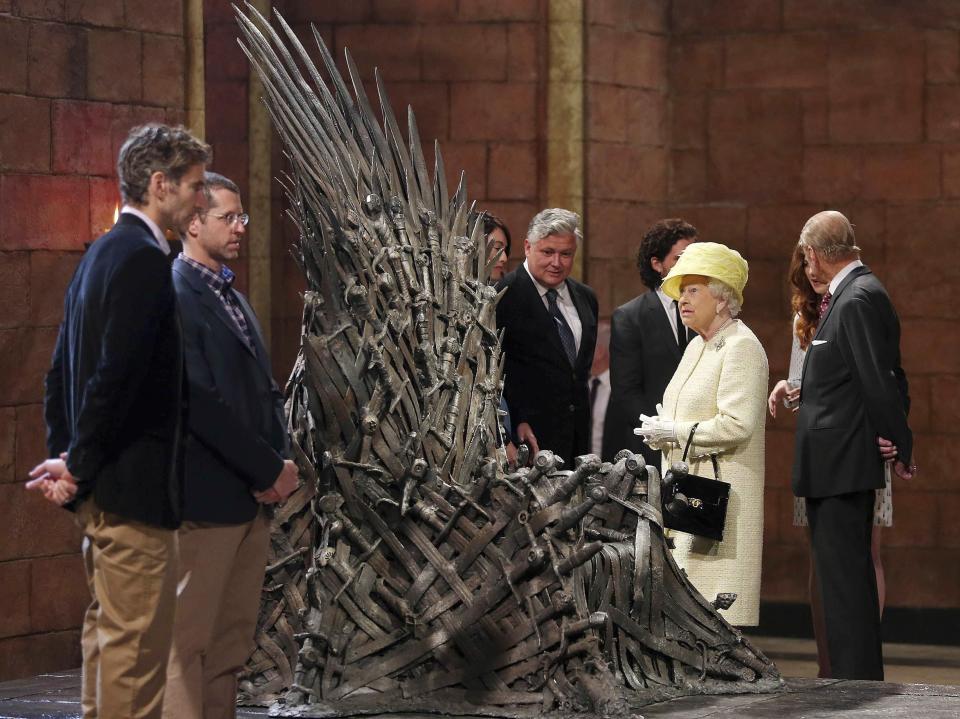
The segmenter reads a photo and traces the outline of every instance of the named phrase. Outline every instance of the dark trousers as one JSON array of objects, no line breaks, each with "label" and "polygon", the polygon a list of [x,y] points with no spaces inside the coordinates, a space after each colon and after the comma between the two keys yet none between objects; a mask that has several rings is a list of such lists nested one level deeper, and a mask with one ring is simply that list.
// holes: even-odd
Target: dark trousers
[{"label": "dark trousers", "polygon": [[819,582],[825,619],[831,674],[833,678],[883,680],[881,629],[876,578],[871,556],[872,515],[875,498],[874,490],[822,498],[807,498],[806,502],[816,571]]}]

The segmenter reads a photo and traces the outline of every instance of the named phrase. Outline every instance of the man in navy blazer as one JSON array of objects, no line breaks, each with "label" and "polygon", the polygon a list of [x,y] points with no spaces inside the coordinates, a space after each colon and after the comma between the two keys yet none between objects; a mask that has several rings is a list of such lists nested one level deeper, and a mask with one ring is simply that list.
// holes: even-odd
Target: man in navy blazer
[{"label": "man in navy blazer", "polygon": [[245,297],[233,287],[234,276],[225,263],[238,257],[247,222],[237,185],[220,174],[208,172],[205,177],[206,208],[193,218],[184,237],[183,251],[173,264],[173,280],[182,319],[190,409],[186,447],[184,521],[179,530],[180,568],[176,617],[163,716],[172,719],[197,719],[234,716],[238,674],[252,650],[269,542],[269,518],[262,505],[284,500],[297,487],[297,467],[289,458],[289,444],[283,412],[283,397],[272,377],[270,361],[256,317]]},{"label": "man in navy blazer", "polygon": [[119,152],[118,171],[124,206],[114,227],[92,244],[80,262],[64,297],[64,314],[46,384],[45,410],[50,458],[35,468],[27,488],[41,490],[48,499],[74,510],[84,535],[83,559],[93,600],[85,615],[82,637],[83,670],[81,703],[84,717],[160,717],[175,604],[177,551],[175,531],[182,517],[183,348],[168,260],[167,228],[179,233],[203,203],[203,172],[211,150],[181,127],[146,125],[132,130]]},{"label": "man in navy blazer", "polygon": [[840,212],[826,211],[813,216],[803,227],[799,241],[812,274],[827,285],[819,325],[805,356],[800,395],[793,480],[794,495],[806,498],[812,547],[824,612],[831,674],[833,678],[883,680],[883,669],[878,595],[871,553],[871,535],[875,490],[884,487],[883,460],[892,461],[895,475],[910,480],[917,468],[910,465],[913,438],[907,422],[909,401],[906,377],[900,365],[900,323],[884,286],[860,260],[852,225]]},{"label": "man in navy blazer", "polygon": [[556,452],[571,469],[574,457],[590,452],[590,416],[587,382],[593,358],[597,334],[598,303],[593,289],[569,277],[582,235],[577,214],[565,209],[547,209],[537,214],[531,222],[524,245],[526,258],[525,263],[497,283],[497,290],[508,289],[496,307],[497,327],[504,331],[505,373],[504,392],[516,441],[528,444],[533,455],[542,448]]},{"label": "man in navy blazer", "polygon": [[662,280],[689,244],[696,240],[697,229],[680,218],[658,220],[645,234],[638,249],[637,264],[641,279],[649,290],[614,310],[611,323],[610,356],[610,398],[604,423],[602,459],[610,462],[619,450],[626,449],[644,455],[645,463],[660,469],[660,452],[649,447],[633,431],[639,424],[639,415],[657,416],[656,405],[661,402],[664,390],[675,372],[692,332],[680,322],[676,301],[666,296],[660,288]]}]

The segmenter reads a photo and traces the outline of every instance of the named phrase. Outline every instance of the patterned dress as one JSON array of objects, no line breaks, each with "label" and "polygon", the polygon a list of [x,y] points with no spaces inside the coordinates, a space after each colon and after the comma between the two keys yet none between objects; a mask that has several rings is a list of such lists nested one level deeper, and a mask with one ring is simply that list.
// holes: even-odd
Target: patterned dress
[{"label": "patterned dress", "polygon": [[[720,613],[733,625],[746,626],[758,624],[762,557],[765,424],[768,369],[766,354],[755,335],[741,321],[734,321],[706,343],[699,336],[692,340],[664,393],[662,418],[675,420],[676,436],[686,440],[694,423],[699,422],[688,459],[691,473],[712,478],[713,471],[709,453],[717,452],[721,480],[730,483],[731,488],[723,542],[719,542],[674,531],[674,558],[701,594],[710,601],[720,592],[732,592],[739,595],[731,608]],[[671,444],[656,447],[663,450],[663,469],[682,458],[683,447]]]},{"label": "patterned dress", "polygon": [[[883,469],[885,481],[885,488],[876,490],[873,521],[874,526],[891,527],[893,519],[891,467],[887,462]],[[795,319],[789,373],[788,378],[799,380],[802,375],[803,364],[806,353],[800,346],[796,331],[796,317]],[[799,497],[794,497],[793,510],[793,526],[808,526],[805,498]]]}]

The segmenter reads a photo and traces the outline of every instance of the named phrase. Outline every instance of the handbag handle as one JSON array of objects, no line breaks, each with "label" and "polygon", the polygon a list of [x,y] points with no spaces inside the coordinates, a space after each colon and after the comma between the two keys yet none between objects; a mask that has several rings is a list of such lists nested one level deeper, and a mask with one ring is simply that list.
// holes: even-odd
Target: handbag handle
[{"label": "handbag handle", "polygon": [[700,423],[694,423],[690,431],[684,450],[682,457],[682,461],[686,462],[689,450],[693,440],[694,435],[699,424]]},{"label": "handbag handle", "polygon": [[[688,453],[694,437],[694,435],[698,427],[699,423],[694,423],[690,431],[684,450],[682,457],[682,462],[687,462]],[[710,458],[712,463],[715,479],[720,480],[720,475],[718,463],[717,453],[710,453]]]}]

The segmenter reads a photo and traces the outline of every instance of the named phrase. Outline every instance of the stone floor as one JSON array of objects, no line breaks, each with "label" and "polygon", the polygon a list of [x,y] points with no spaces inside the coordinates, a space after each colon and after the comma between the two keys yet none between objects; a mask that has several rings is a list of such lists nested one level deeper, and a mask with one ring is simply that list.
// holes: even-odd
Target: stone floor
[{"label": "stone floor", "polygon": [[[787,691],[776,695],[744,695],[716,697],[685,697],[644,707],[642,713],[646,718],[665,717],[672,719],[760,719],[770,717],[777,719],[895,719],[957,719],[960,715],[960,648],[907,645],[885,645],[886,683],[811,679],[817,673],[812,641],[755,637],[754,641],[776,662],[787,679]],[[79,671],[69,671],[0,684],[0,719],[74,719],[79,716]],[[244,719],[267,716],[266,710],[244,709],[237,714]],[[420,719],[413,715],[405,715],[404,719]]]}]

